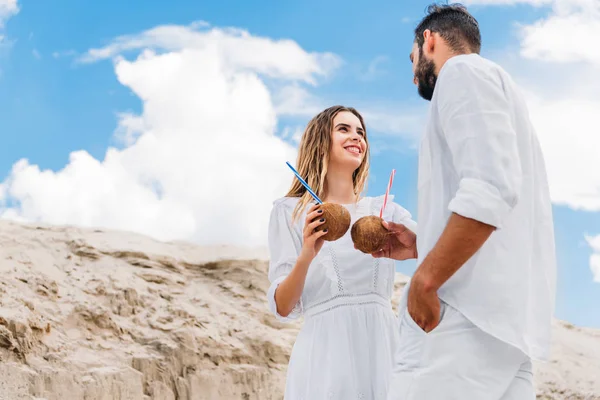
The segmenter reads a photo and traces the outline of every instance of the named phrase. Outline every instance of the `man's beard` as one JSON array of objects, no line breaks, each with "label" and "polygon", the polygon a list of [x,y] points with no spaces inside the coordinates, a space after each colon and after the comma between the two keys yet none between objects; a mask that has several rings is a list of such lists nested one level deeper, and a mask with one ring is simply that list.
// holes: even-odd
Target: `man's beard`
[{"label": "man's beard", "polygon": [[435,72],[435,65],[433,61],[425,58],[421,48],[420,53],[419,61],[416,70],[415,76],[418,82],[418,92],[421,97],[428,101],[431,101],[434,91],[437,79]]}]

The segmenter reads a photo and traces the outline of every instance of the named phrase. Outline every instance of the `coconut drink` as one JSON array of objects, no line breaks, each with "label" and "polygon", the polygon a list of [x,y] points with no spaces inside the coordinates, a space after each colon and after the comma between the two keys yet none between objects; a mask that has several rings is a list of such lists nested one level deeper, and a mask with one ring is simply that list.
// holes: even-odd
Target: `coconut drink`
[{"label": "coconut drink", "polygon": [[382,225],[383,221],[383,212],[387,204],[387,201],[395,173],[395,170],[392,171],[389,182],[379,216],[371,215],[362,217],[353,224],[351,231],[351,237],[356,249],[367,254],[371,254],[380,250],[383,248],[390,232]]},{"label": "coconut drink", "polygon": [[322,238],[327,241],[334,241],[344,236],[350,227],[351,219],[349,211],[343,206],[338,204],[325,202],[319,205],[318,209],[323,211],[322,215],[325,220],[325,222],[317,228],[318,231],[328,229],[326,234]]},{"label": "coconut drink", "polygon": [[370,254],[382,249],[390,232],[382,225],[383,219],[375,215],[370,215],[358,219],[353,225],[351,231],[351,236],[356,248],[357,249],[364,253]]},{"label": "coconut drink", "polygon": [[334,241],[344,236],[350,227],[351,219],[350,213],[344,206],[337,204],[323,202],[314,192],[306,182],[289,162],[285,162],[292,171],[300,182],[317,203],[319,209],[323,210],[323,217],[326,221],[317,228],[319,231],[327,229],[329,231],[321,237],[327,241]]}]

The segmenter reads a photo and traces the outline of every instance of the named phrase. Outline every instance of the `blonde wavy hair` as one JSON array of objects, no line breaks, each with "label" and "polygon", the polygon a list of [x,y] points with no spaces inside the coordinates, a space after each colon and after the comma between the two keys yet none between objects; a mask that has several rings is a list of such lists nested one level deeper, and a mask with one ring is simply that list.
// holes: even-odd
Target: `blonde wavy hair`
[{"label": "blonde wavy hair", "polygon": [[[298,172],[319,198],[323,199],[325,192],[325,185],[328,168],[334,117],[339,113],[344,111],[351,112],[359,119],[364,131],[364,139],[366,143],[365,155],[361,164],[353,173],[353,181],[355,201],[358,201],[365,190],[369,169],[369,146],[367,138],[367,130],[362,116],[357,110],[351,107],[337,105],[326,109],[311,119],[302,136],[297,159],[296,168]],[[292,214],[292,220],[296,221],[299,215],[313,199],[311,195],[294,176],[291,187],[285,197],[297,197],[301,198]]]}]

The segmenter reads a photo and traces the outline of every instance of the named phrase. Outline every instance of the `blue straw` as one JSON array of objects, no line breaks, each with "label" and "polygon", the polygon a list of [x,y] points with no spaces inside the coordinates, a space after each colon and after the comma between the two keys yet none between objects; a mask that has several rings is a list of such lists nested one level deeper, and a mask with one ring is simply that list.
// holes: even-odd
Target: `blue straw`
[{"label": "blue straw", "polygon": [[309,186],[302,178],[292,165],[288,162],[286,162],[286,163],[292,171],[293,171],[297,178],[312,196],[315,199],[318,204],[322,204],[323,203],[319,197],[313,192]]}]

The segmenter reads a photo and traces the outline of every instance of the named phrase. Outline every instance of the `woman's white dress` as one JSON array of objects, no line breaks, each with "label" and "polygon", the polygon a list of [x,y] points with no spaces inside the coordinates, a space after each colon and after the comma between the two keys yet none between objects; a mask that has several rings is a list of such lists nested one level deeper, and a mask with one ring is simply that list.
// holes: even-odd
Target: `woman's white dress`
[{"label": "woman's white dress", "polygon": [[[294,266],[302,247],[302,234],[306,212],[300,215],[295,224],[291,224],[291,216],[298,198],[282,198],[274,202],[269,229],[270,264],[269,271],[270,288],[267,295],[270,310],[281,321],[289,321],[304,316],[304,322],[292,351],[286,378],[285,400],[317,400],[324,399],[347,400],[376,400],[385,399],[394,355],[398,341],[398,326],[391,304],[395,271],[395,261],[383,258],[378,259],[354,249],[349,230],[342,238],[333,242],[325,242],[321,250],[309,267],[302,296],[292,313],[285,318],[278,314],[274,298],[275,290]],[[351,224],[364,215],[379,215],[384,196],[363,198],[357,204],[345,205],[351,215]],[[394,202],[390,195],[383,216],[385,220],[402,223],[416,231],[416,225],[409,212]]]}]

